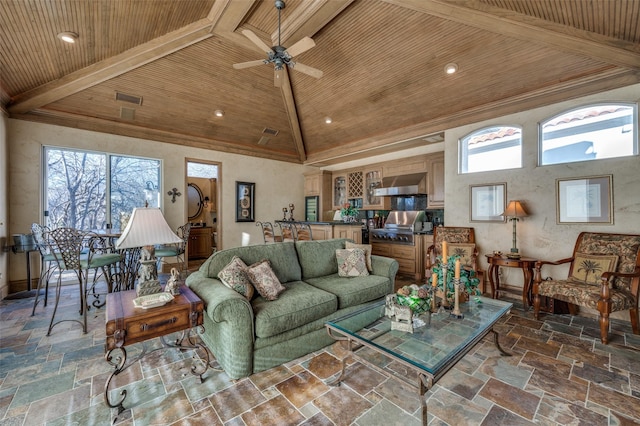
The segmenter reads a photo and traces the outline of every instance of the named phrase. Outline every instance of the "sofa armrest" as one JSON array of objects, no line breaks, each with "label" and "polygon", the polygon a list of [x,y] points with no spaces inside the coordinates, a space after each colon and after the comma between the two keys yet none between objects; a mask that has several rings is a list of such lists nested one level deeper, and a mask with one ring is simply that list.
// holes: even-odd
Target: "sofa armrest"
[{"label": "sofa armrest", "polygon": [[371,255],[372,272],[370,272],[374,275],[388,277],[390,281],[390,286],[389,293],[393,293],[393,289],[397,272],[398,272],[399,264],[395,259],[376,255]]},{"label": "sofa armrest", "polygon": [[189,276],[185,283],[189,287],[203,300],[205,307],[205,311],[214,323],[221,323],[228,322],[230,326],[237,330],[246,330],[251,332],[251,339],[254,340],[254,318],[252,306],[247,299],[235,291],[226,286],[219,280],[215,278],[208,278],[200,271],[196,271]]}]

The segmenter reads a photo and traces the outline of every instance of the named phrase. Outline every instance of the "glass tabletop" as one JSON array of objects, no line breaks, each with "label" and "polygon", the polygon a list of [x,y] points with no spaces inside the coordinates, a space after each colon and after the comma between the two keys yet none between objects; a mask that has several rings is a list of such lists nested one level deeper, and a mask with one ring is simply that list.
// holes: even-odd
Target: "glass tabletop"
[{"label": "glass tabletop", "polygon": [[[417,317],[427,323],[420,327],[414,327],[413,333],[391,329],[391,319],[385,316],[385,301],[377,302],[345,316],[328,321],[327,326],[368,346],[404,361],[434,376],[446,370],[464,355],[491,330],[494,324],[511,309],[513,303],[482,297],[473,297],[470,301],[460,304],[460,309],[465,318],[459,319],[449,315],[449,311],[431,314],[430,322],[427,314]],[[354,331],[362,321],[363,317],[376,317],[380,317],[363,328]]]}]

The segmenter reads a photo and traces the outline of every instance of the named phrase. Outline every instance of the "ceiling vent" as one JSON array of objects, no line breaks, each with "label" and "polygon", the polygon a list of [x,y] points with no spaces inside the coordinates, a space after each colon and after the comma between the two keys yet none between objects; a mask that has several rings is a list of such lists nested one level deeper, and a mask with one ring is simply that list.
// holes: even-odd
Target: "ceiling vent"
[{"label": "ceiling vent", "polygon": [[120,112],[120,118],[127,120],[134,120],[135,118],[135,109],[131,108],[123,107],[121,107]]},{"label": "ceiling vent", "polygon": [[274,136],[274,137],[278,135],[279,131],[274,129],[266,128],[265,127],[262,133],[264,135]]},{"label": "ceiling vent", "polygon": [[266,145],[270,140],[270,138],[263,136],[259,139],[258,144],[259,145]]},{"label": "ceiling vent", "polygon": [[115,99],[118,101],[130,103],[138,105],[142,105],[142,97],[140,96],[132,95],[119,92],[115,92]]},{"label": "ceiling vent", "polygon": [[436,143],[443,142],[444,140],[444,133],[439,133],[431,135],[430,135],[423,137],[422,138],[423,141],[430,143]]}]

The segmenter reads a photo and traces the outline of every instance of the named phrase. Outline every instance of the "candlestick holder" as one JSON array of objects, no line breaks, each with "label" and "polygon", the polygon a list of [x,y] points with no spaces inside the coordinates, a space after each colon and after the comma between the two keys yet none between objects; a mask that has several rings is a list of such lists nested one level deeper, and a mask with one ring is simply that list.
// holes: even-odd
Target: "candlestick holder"
[{"label": "candlestick holder", "polygon": [[452,311],[450,314],[451,317],[454,317],[458,319],[463,319],[465,315],[461,313],[459,305],[460,285],[460,278],[454,278],[453,282],[454,284],[454,306]]},{"label": "candlestick holder", "polygon": [[447,281],[448,263],[442,263],[441,269],[442,271],[443,283],[442,290],[438,289],[436,294],[441,300],[440,306],[437,312],[443,312],[447,309],[451,309],[446,296],[447,285]]}]

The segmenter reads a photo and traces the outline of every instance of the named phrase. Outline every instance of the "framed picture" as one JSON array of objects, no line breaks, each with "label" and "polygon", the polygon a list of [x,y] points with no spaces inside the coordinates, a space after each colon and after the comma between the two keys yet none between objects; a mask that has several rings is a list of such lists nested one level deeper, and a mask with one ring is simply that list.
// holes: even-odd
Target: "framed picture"
[{"label": "framed picture", "polygon": [[243,182],[236,182],[236,222],[255,222],[255,210],[254,199],[255,183]]},{"label": "framed picture", "polygon": [[505,218],[502,214],[506,205],[506,183],[495,183],[497,184],[474,185],[470,185],[470,222],[505,222]]},{"label": "framed picture", "polygon": [[612,197],[612,175],[597,176],[576,178],[556,179],[557,209],[557,224],[578,223],[613,224]]}]

